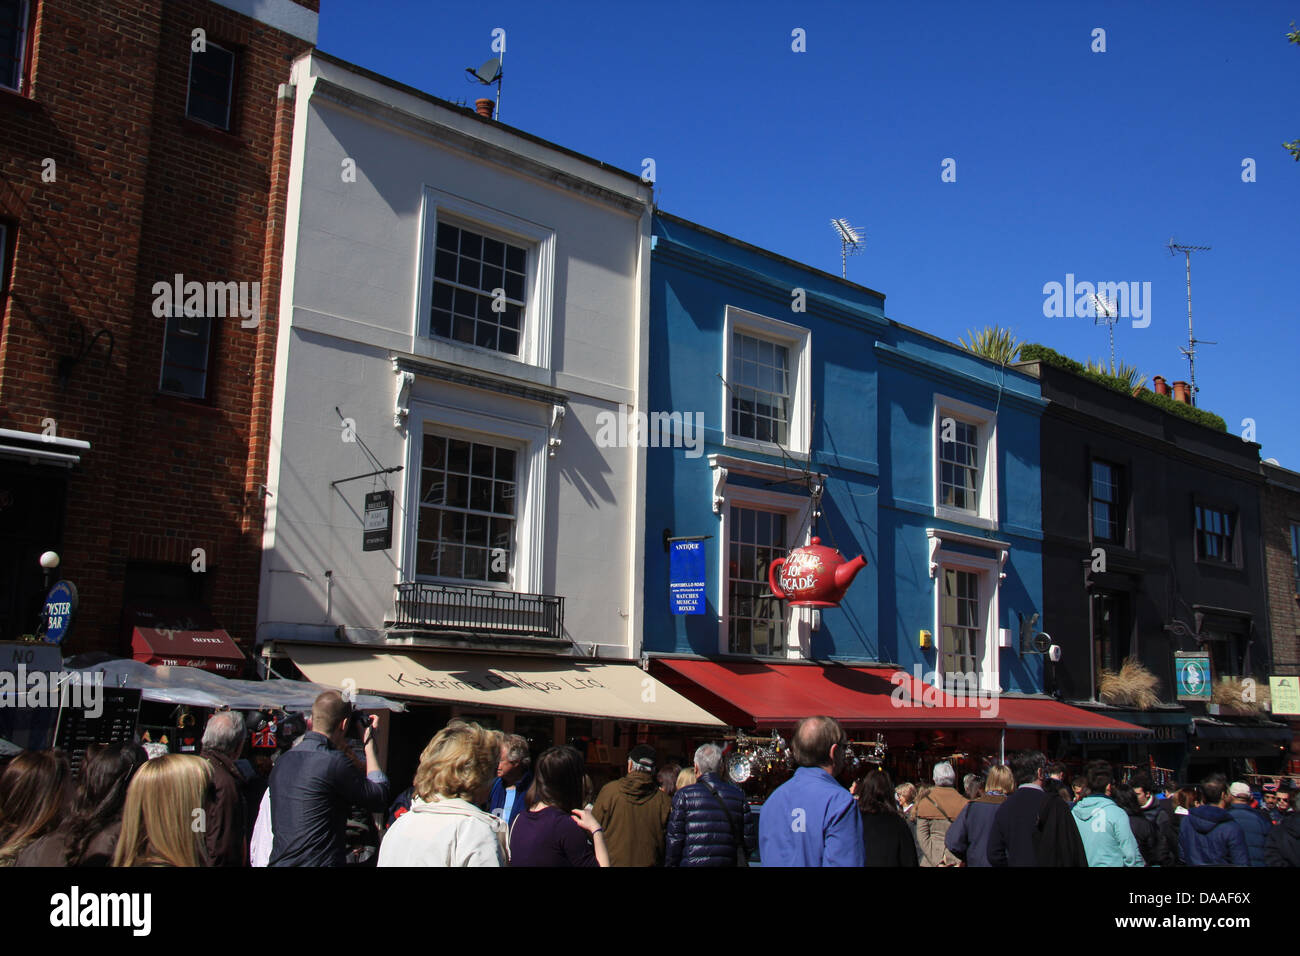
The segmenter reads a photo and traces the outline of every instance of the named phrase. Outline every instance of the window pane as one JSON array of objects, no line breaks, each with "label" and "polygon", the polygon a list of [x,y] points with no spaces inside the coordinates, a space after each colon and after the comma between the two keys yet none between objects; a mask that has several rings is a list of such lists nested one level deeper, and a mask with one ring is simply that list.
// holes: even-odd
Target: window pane
[{"label": "window pane", "polygon": [[234,62],[234,54],[209,42],[204,53],[191,52],[187,115],[221,129],[228,129],[229,125]]}]

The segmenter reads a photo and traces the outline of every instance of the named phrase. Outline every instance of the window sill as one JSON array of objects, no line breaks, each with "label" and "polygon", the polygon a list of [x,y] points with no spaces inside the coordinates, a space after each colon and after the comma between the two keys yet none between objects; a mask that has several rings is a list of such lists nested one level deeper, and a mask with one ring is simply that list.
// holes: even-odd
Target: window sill
[{"label": "window sill", "polygon": [[40,112],[43,108],[42,104],[27,93],[14,90],[0,86],[0,105],[11,105],[16,108],[33,112]]},{"label": "window sill", "polygon": [[181,120],[182,128],[196,135],[204,137],[223,145],[240,149],[247,148],[248,143],[233,133],[213,127],[187,116],[183,116]]},{"label": "window sill", "polygon": [[203,400],[188,398],[167,393],[157,392],[154,397],[154,404],[161,409],[172,411],[186,412],[211,417],[222,417],[225,413],[218,407],[207,403]]},{"label": "window sill", "polygon": [[945,506],[935,506],[933,517],[987,530],[998,530],[998,524],[995,520],[965,511]]},{"label": "window sill", "polygon": [[[724,447],[740,449],[763,454],[778,458],[783,458],[783,450],[777,443],[760,441],[726,434],[723,441]],[[784,453],[790,457],[802,461],[806,461],[810,458],[808,451],[804,449],[786,448]]]},{"label": "window sill", "polygon": [[1229,562],[1222,562],[1198,557],[1195,560],[1195,564],[1200,567],[1240,572],[1244,571],[1244,567],[1240,564]]}]

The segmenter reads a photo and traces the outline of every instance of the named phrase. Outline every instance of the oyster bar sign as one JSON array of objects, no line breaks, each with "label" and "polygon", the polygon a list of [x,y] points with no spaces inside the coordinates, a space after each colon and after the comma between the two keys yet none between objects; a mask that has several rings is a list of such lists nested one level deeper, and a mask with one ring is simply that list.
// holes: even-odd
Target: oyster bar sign
[{"label": "oyster bar sign", "polygon": [[769,586],[777,598],[789,601],[790,606],[817,608],[837,607],[856,575],[867,563],[862,554],[850,561],[844,559],[838,550],[820,545],[820,537],[813,537],[808,545],[791,550],[787,557],[773,561],[769,568]]}]

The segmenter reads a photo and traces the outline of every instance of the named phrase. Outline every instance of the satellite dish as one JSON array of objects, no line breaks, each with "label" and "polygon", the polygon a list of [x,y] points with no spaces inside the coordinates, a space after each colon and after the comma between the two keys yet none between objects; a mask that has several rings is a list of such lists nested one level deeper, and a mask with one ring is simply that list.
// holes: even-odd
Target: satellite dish
[{"label": "satellite dish", "polygon": [[502,61],[500,57],[493,57],[486,61],[476,70],[469,68],[465,69],[484,85],[488,85],[499,80],[502,72]]}]

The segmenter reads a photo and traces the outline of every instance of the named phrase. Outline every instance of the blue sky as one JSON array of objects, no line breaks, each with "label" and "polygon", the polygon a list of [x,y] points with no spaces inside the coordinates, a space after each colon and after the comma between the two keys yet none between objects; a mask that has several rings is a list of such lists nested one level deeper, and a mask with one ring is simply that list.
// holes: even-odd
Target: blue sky
[{"label": "blue sky", "polygon": [[[866,249],[849,260],[849,278],[884,293],[889,317],[950,340],[993,322],[1080,360],[1107,355],[1106,329],[1085,317],[1044,317],[1045,282],[1151,282],[1149,327],[1117,323],[1116,354],[1148,375],[1187,379],[1185,262],[1164,248],[1169,239],[1214,247],[1192,257],[1196,334],[1210,341],[1197,355],[1198,405],[1222,415],[1236,435],[1251,418],[1264,455],[1300,471],[1296,367],[1300,351],[1300,167],[1279,144],[1300,137],[1300,47],[1285,40],[1300,3],[745,3],[459,3],[324,0],[318,43],[320,49],[435,95],[472,104],[483,88],[468,83],[463,69],[488,59],[494,27],[507,31],[502,121],[638,174],[654,158],[660,208],[827,271],[840,271],[839,245],[828,220],[842,216],[866,231]],[[956,182],[940,181],[947,158],[955,160]],[[1255,182],[1243,182],[1243,159],[1254,159]],[[806,52],[792,51],[794,29],[804,30]],[[1105,30],[1105,52],[1092,52],[1096,28]]]}]

